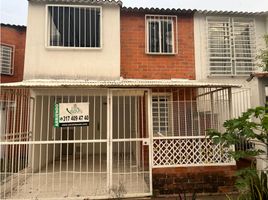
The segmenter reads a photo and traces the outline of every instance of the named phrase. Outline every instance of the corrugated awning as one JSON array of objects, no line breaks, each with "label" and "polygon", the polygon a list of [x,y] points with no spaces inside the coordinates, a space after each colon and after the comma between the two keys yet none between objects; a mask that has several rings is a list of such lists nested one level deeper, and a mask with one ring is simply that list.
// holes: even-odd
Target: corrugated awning
[{"label": "corrugated awning", "polygon": [[122,1],[120,0],[29,0],[27,1],[34,2],[38,2],[55,3],[79,3],[96,4],[108,4],[117,5],[121,6],[122,5]]},{"label": "corrugated awning", "polygon": [[143,7],[123,7],[122,6],[121,11],[126,12],[151,13],[155,13],[162,14],[160,13],[171,14],[191,14],[196,13],[208,15],[230,15],[249,16],[268,16],[268,11],[256,12],[235,11],[217,10],[205,10],[189,9],[171,8]]},{"label": "corrugated awning", "polygon": [[216,10],[199,10],[195,12],[197,13],[207,15],[231,15],[248,16],[268,16],[268,11],[257,12],[253,12],[237,11],[232,11]]},{"label": "corrugated awning", "polygon": [[143,13],[164,14],[175,14],[173,15],[180,14],[192,14],[198,10],[194,9],[189,9],[165,8],[143,7],[123,7],[122,6],[121,11],[125,12],[136,13]]},{"label": "corrugated awning", "polygon": [[12,87],[21,88],[61,88],[66,87],[97,88],[132,88],[139,87],[137,88],[146,87],[226,87],[224,88],[231,87],[240,87],[242,86],[237,84],[215,83],[205,82],[193,80],[175,79],[150,80],[140,79],[129,79],[111,80],[107,81],[87,80],[62,80],[40,79],[34,79],[32,80],[27,80],[20,82],[8,83],[4,83],[0,84],[1,88],[14,88]]}]

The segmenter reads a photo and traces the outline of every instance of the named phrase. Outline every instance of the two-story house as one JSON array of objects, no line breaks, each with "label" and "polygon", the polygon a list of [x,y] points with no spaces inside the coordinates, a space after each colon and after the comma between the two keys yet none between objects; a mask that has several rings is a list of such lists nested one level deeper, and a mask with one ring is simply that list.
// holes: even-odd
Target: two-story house
[{"label": "two-story house", "polygon": [[[30,97],[25,97],[27,104],[26,110],[27,116],[25,120],[26,130],[13,131],[10,137],[1,137],[1,147],[6,149],[0,174],[2,178],[1,191],[1,198],[11,199],[28,198],[78,199],[85,198],[97,199],[104,198],[151,196],[154,190],[162,194],[170,194],[182,191],[191,192],[219,192],[223,186],[232,186],[235,163],[228,155],[228,150],[219,145],[215,145],[206,136],[206,129],[213,128],[222,130],[222,123],[232,115],[232,87],[239,87],[235,84],[194,80],[200,75],[196,73],[195,36],[195,25],[194,16],[196,10],[132,8],[122,7],[121,1],[111,0],[60,0],[29,0],[24,78],[22,82],[2,84],[6,92],[16,88],[30,88]],[[20,138],[24,131],[28,137]]]},{"label": "two-story house", "polygon": [[[1,35],[0,44],[0,67],[1,65],[0,72],[0,83],[14,82],[23,81],[24,59],[24,55],[26,35],[26,26],[20,26],[5,24],[0,24],[0,37]],[[12,106],[15,102],[13,101],[6,102],[5,99],[1,97],[0,100],[0,120],[2,125],[1,127],[1,133],[4,132],[5,127],[4,125],[6,122],[5,110],[6,110],[8,106]]]}]

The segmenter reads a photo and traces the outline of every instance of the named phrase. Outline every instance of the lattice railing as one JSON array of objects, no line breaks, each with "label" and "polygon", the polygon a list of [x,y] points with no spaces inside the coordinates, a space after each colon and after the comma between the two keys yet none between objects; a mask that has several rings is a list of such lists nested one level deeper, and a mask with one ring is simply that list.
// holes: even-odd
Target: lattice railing
[{"label": "lattice railing", "polygon": [[219,144],[214,144],[210,139],[203,136],[195,137],[177,137],[153,138],[153,167],[161,167],[192,166],[198,166],[221,165],[231,165],[235,163],[228,153],[229,149]]}]

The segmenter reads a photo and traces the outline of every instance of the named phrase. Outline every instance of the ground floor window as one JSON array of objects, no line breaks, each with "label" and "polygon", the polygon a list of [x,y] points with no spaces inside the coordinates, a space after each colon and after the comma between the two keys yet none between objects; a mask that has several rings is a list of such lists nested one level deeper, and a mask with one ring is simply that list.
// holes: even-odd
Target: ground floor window
[{"label": "ground floor window", "polygon": [[172,121],[171,123],[172,117],[172,106],[170,102],[172,101],[172,94],[168,93],[166,94],[164,93],[160,94],[154,93],[152,97],[152,106],[153,126],[153,131],[154,135],[165,136],[171,135],[172,133]]}]

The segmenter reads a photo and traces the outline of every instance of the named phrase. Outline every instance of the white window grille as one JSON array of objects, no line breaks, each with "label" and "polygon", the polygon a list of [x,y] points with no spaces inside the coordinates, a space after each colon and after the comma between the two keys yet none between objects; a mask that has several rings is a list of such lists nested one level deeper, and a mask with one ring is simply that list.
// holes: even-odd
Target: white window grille
[{"label": "white window grille", "polygon": [[13,62],[13,47],[1,44],[0,46],[1,50],[1,58],[0,56],[1,63],[0,61],[1,65],[1,74],[9,75],[13,75],[13,71],[14,67]]},{"label": "white window grille", "polygon": [[101,48],[101,7],[95,6],[67,6],[51,5],[47,5],[48,19],[48,37],[47,46],[52,47],[63,47],[86,48]]},{"label": "white window grille", "polygon": [[176,31],[177,25],[177,18],[176,16],[156,15],[147,15],[145,16],[146,20],[146,53],[153,54],[175,54],[177,49],[175,45],[177,30]]},{"label": "white window grille", "polygon": [[224,17],[220,18],[212,17],[207,18],[208,43],[209,67],[210,75],[247,75],[254,70],[255,50],[255,27],[253,19],[243,18],[234,18]]},{"label": "white window grille", "polygon": [[154,135],[159,136],[167,136],[171,134],[172,134],[172,116],[171,118],[172,110],[171,105],[170,103],[172,99],[170,98],[172,98],[171,94],[154,94],[152,97],[152,105],[153,125],[153,131]]}]

